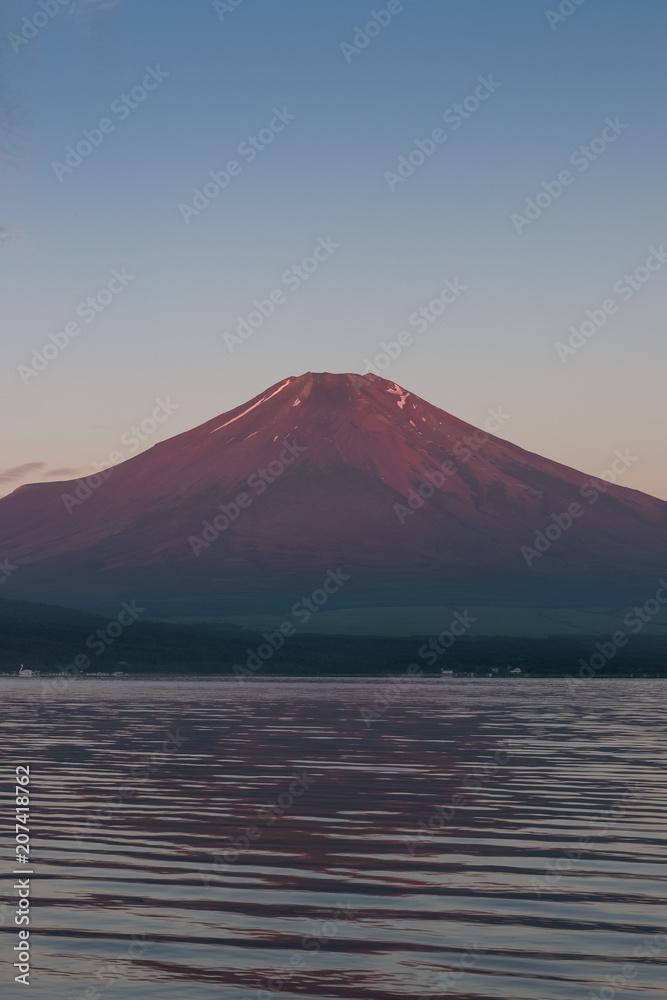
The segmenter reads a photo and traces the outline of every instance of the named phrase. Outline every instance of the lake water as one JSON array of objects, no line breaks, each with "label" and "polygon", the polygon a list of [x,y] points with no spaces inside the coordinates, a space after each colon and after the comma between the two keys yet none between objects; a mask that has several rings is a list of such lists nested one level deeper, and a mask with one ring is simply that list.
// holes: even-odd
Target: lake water
[{"label": "lake water", "polygon": [[[268,681],[84,679],[47,692],[44,680],[1,679],[3,785],[11,791],[15,765],[31,767],[32,967],[30,991],[13,982],[14,969],[3,965],[2,996],[52,1000],[289,1000],[327,997],[353,1000],[433,997],[567,1000],[664,997],[667,993],[665,681],[594,681],[571,693],[562,680],[417,680],[398,688],[386,681]],[[6,962],[16,941],[12,880],[2,894],[2,958]],[[12,871],[3,825],[3,870]],[[378,697],[374,721],[363,721]]]}]

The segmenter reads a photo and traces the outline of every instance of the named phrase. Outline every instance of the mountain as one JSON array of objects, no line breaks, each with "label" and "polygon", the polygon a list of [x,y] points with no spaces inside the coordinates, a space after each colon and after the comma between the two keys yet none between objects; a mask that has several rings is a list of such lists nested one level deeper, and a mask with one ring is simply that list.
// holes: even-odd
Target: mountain
[{"label": "mountain", "polygon": [[667,567],[667,503],[641,493],[605,483],[531,453],[460,420],[395,384],[374,375],[310,373],[282,380],[251,401],[157,445],[104,473],[81,481],[24,485],[0,501],[0,552],[16,569],[6,583],[13,596],[106,612],[130,596],[148,604],[154,616],[239,614],[290,609],[296,600],[318,589],[340,607],[477,603],[544,603],[566,607],[622,600],[643,592]]}]

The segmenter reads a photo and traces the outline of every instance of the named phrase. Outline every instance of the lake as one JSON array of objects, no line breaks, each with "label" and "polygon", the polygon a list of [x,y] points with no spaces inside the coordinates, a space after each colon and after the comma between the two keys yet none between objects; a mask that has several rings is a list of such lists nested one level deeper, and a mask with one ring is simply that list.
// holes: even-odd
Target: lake
[{"label": "lake", "polygon": [[[32,891],[30,993],[4,965],[2,995],[47,1000],[289,1000],[326,997],[352,1000],[435,997],[516,1000],[607,1000],[664,996],[667,988],[665,681],[595,679],[571,691],[564,680],[270,680],[86,678],[54,684],[47,679],[0,678],[5,788],[12,789],[15,766],[29,763]],[[3,960],[17,942],[11,881],[5,881],[2,899]],[[14,870],[3,827],[4,872]]]}]

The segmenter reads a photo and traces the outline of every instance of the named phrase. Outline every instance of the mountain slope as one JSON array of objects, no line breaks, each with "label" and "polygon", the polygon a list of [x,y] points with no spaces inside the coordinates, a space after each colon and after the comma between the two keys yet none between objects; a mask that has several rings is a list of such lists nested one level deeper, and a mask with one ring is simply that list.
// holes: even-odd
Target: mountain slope
[{"label": "mountain slope", "polygon": [[[667,553],[667,504],[644,494],[608,484],[591,485],[590,477],[481,432],[390,382],[373,375],[308,374],[283,380],[247,403],[160,444],[114,468],[107,478],[93,477],[84,482],[25,485],[0,501],[0,537],[5,555],[18,567],[11,588],[45,597],[63,588],[81,604],[85,594],[124,595],[134,587],[174,600],[237,600],[240,592],[249,607],[259,592],[281,590],[287,580],[314,579],[332,567],[344,566],[358,589],[365,580],[375,600],[405,603],[405,588],[428,591],[444,581],[486,582],[500,596],[510,580],[530,590],[538,579],[641,580],[664,571]],[[565,531],[568,507],[575,502],[582,512]],[[544,554],[534,549],[536,531],[546,532]]]}]

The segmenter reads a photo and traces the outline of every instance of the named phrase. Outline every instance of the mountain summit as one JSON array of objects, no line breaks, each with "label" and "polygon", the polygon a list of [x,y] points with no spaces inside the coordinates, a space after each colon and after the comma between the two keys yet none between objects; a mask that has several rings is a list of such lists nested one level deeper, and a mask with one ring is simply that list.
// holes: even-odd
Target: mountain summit
[{"label": "mountain summit", "polygon": [[95,608],[130,596],[158,600],[171,609],[253,608],[284,601],[285,588],[341,567],[354,583],[347,591],[354,603],[422,603],[463,592],[498,601],[511,592],[521,601],[541,586],[563,594],[583,589],[590,597],[612,582],[648,580],[664,571],[667,554],[667,504],[639,492],[612,485],[530,453],[490,433],[501,429],[507,415],[493,412],[484,431],[460,420],[390,381],[374,375],[310,373],[281,380],[254,399],[155,446],[102,474],[73,482],[26,485],[0,501],[0,532],[6,557],[20,569],[12,580],[18,594]]}]

